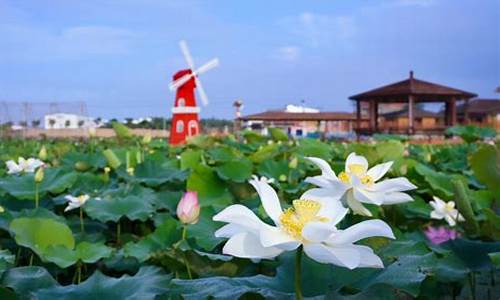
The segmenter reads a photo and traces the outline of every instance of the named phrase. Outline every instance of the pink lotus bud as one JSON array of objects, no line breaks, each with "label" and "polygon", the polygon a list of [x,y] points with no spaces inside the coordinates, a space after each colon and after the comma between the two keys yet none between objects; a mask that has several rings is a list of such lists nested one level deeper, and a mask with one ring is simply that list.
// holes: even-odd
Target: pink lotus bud
[{"label": "pink lotus bud", "polygon": [[200,208],[198,200],[197,192],[191,192],[187,191],[183,196],[179,202],[177,208],[177,215],[180,221],[185,224],[194,224],[198,222],[200,212]]}]

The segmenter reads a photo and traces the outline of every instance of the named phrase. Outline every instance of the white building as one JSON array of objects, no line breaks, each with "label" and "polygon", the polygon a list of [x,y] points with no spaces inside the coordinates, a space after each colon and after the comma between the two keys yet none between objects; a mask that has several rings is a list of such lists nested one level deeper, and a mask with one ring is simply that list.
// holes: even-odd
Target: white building
[{"label": "white building", "polygon": [[95,128],[99,125],[94,121],[94,119],[90,117],[73,114],[61,113],[57,113],[44,116],[44,129],[67,129],[90,128]]}]

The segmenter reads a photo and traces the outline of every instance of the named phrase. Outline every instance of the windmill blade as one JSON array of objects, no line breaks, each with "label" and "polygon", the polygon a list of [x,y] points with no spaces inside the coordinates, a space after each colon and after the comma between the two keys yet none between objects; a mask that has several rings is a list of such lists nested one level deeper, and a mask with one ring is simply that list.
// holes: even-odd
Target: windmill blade
[{"label": "windmill blade", "polygon": [[193,72],[194,70],[194,62],[188,48],[187,44],[185,40],[181,40],[179,43],[181,50],[184,56],[189,67]]},{"label": "windmill blade", "polygon": [[196,75],[202,74],[203,73],[209,70],[218,66],[219,64],[219,62],[218,58],[215,58],[211,60],[197,69],[198,70],[194,71]]},{"label": "windmill blade", "polygon": [[199,94],[201,100],[204,106],[207,106],[208,104],[208,98],[203,87],[202,88],[201,82],[198,78],[198,77],[195,76],[196,88]]},{"label": "windmill blade", "polygon": [[187,74],[178,79],[174,81],[169,84],[169,89],[172,91],[176,90],[178,88],[184,84],[191,79],[194,75],[193,73],[189,73],[191,74]]}]

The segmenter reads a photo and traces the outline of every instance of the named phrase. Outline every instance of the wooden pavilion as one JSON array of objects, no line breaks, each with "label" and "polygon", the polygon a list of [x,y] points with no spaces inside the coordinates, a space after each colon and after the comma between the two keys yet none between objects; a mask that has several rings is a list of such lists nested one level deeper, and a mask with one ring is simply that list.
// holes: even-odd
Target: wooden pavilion
[{"label": "wooden pavilion", "polygon": [[[379,105],[384,104],[393,103],[406,104],[408,116],[407,128],[399,128],[411,135],[417,132],[442,132],[446,127],[455,125],[457,121],[457,113],[456,106],[458,101],[464,101],[466,107],[469,100],[477,95],[473,93],[421,80],[414,78],[413,71],[410,71],[409,78],[405,80],[391,84],[362,93],[350,97],[348,98],[356,102],[356,131],[358,135],[363,134],[370,134],[379,132]],[[444,120],[444,124],[440,126],[437,125],[431,128],[415,127],[415,104],[420,103],[445,103]],[[363,126],[361,113],[362,107],[368,105],[368,126]],[[467,119],[467,112],[464,117]]]}]

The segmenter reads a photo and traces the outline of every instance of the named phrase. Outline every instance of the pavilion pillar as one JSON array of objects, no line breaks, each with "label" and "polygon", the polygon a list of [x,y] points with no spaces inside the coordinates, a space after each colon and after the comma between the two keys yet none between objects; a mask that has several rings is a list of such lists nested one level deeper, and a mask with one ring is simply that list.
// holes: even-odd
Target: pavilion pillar
[{"label": "pavilion pillar", "polygon": [[377,101],[374,101],[374,112],[375,126],[374,128],[376,132],[378,132],[379,126],[378,121],[379,115],[378,106],[379,106]]},{"label": "pavilion pillar", "polygon": [[446,101],[445,104],[444,119],[444,123],[445,127],[446,127],[450,125],[450,106],[448,101]]},{"label": "pavilion pillar", "polygon": [[408,134],[413,134],[414,132],[414,99],[413,95],[409,95],[408,98]]},{"label": "pavilion pillar", "polygon": [[373,133],[376,129],[376,120],[375,105],[375,100],[371,99],[369,103],[369,127],[370,133]]},{"label": "pavilion pillar", "polygon": [[464,100],[464,108],[463,112],[464,118],[464,124],[468,125],[470,124],[469,113],[469,100],[471,100],[467,98],[465,99]]},{"label": "pavilion pillar", "polygon": [[450,124],[451,126],[455,126],[457,122],[456,104],[456,99],[454,98],[452,98],[449,105],[450,105]]},{"label": "pavilion pillar", "polygon": [[361,121],[361,105],[360,100],[356,100],[356,130],[355,130],[358,142],[360,139]]}]

